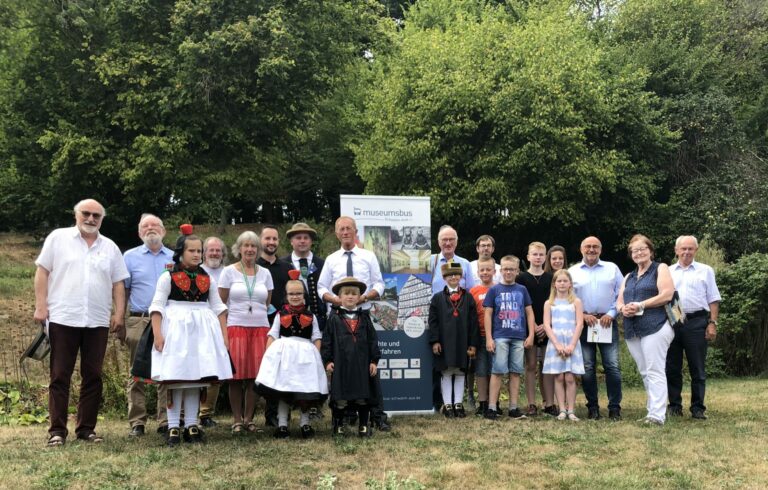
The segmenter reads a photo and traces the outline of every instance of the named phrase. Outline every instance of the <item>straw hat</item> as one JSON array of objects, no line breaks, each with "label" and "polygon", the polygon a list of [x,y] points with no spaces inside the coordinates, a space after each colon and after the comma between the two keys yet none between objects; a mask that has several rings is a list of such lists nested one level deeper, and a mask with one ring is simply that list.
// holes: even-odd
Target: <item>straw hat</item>
[{"label": "straw hat", "polygon": [[332,292],[338,296],[340,289],[348,286],[353,287],[357,287],[360,291],[361,295],[368,287],[362,282],[353,277],[347,277],[340,280],[332,286]]},{"label": "straw hat", "polygon": [[463,275],[463,269],[460,263],[456,262],[448,262],[441,265],[441,273],[443,277],[451,275]]},{"label": "straw hat", "polygon": [[293,235],[299,233],[308,233],[313,240],[317,239],[317,232],[304,222],[300,222],[294,224],[286,233],[288,239],[290,240]]}]

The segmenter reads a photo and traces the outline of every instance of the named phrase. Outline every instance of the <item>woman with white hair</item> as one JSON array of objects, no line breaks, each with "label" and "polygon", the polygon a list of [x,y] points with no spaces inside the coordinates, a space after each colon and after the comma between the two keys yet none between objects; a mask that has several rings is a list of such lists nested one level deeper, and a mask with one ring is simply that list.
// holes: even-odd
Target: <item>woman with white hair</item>
[{"label": "woman with white hair", "polygon": [[229,311],[227,322],[228,335],[230,340],[230,352],[235,369],[233,379],[229,385],[229,396],[234,419],[231,432],[237,436],[245,431],[254,432],[258,430],[253,421],[256,406],[257,396],[253,388],[266,347],[269,326],[267,312],[274,286],[270,272],[258,265],[256,261],[260,254],[260,240],[258,235],[250,230],[242,233],[232,247],[232,253],[237,262],[228,266],[222,271],[219,283],[219,293],[223,302],[227,304]]}]

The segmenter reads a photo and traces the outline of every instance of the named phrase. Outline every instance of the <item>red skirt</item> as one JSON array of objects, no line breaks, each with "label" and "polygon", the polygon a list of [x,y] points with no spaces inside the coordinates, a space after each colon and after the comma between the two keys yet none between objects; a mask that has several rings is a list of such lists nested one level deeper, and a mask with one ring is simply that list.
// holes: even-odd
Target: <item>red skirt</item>
[{"label": "red skirt", "polygon": [[268,327],[252,327],[228,326],[227,329],[230,348],[230,353],[235,370],[233,379],[237,380],[250,379],[256,379],[266,348]]}]

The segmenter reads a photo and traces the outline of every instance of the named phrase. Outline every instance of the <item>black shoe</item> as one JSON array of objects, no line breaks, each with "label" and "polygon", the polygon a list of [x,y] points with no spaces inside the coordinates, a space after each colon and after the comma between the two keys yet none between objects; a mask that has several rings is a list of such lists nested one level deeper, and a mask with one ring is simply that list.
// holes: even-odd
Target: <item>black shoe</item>
[{"label": "black shoe", "polygon": [[622,418],[620,409],[609,409],[609,412],[608,416],[611,421],[621,421]]},{"label": "black shoe", "polygon": [[163,425],[158,426],[156,432],[159,434],[167,434],[168,430],[168,426],[167,424],[163,424]]},{"label": "black shoe", "polygon": [[168,430],[167,433],[168,434],[167,441],[167,445],[170,447],[174,447],[180,444],[181,440],[181,430],[175,427]]},{"label": "black shoe", "polygon": [[536,405],[534,404],[529,404],[526,414],[527,417],[531,417],[538,416],[538,409]]},{"label": "black shoe", "polygon": [[136,425],[131,428],[131,429],[129,433],[129,436],[134,437],[140,437],[144,435],[145,435],[145,426],[143,425]]},{"label": "black shoe", "polygon": [[691,411],[691,414],[692,418],[702,420],[706,420],[707,416],[705,415],[704,410],[699,409],[695,409]]},{"label": "black shoe", "polygon": [[458,418],[465,418],[466,416],[466,412],[462,403],[456,403],[453,408],[454,410],[454,415]]},{"label": "black shoe", "polygon": [[280,439],[284,439],[289,438],[289,432],[287,427],[285,426],[279,426],[276,430],[274,434],[274,438]]},{"label": "black shoe", "polygon": [[183,440],[188,443],[203,443],[203,431],[196,425],[192,425],[183,430]]},{"label": "black shoe", "polygon": [[513,408],[515,409],[510,409],[508,412],[508,416],[514,419],[521,419],[526,418],[526,415],[518,408]]},{"label": "black shoe", "polygon": [[453,405],[449,404],[444,404],[441,410],[441,411],[445,417],[446,418],[454,418],[455,415]]},{"label": "black shoe", "polygon": [[383,432],[387,432],[391,431],[391,425],[388,421],[388,420],[385,413],[382,417],[375,421],[375,425],[377,429]]},{"label": "black shoe", "polygon": [[682,407],[674,406],[669,406],[668,409],[668,415],[672,417],[682,417],[683,415]]},{"label": "black shoe", "polygon": [[478,402],[478,405],[476,410],[475,413],[476,416],[483,416],[488,408],[488,402],[486,401],[480,401],[482,402]]},{"label": "black shoe", "polygon": [[371,429],[366,425],[362,425],[364,426],[359,426],[358,432],[358,436],[361,437],[371,437],[372,433]]},{"label": "black shoe", "polygon": [[337,437],[344,437],[345,435],[345,427],[342,419],[337,422],[335,421],[333,425],[332,432],[332,436],[336,438]]},{"label": "black shoe", "polygon": [[588,419],[593,420],[600,420],[602,417],[599,411],[599,408],[595,407],[590,407],[588,410]]},{"label": "black shoe", "polygon": [[549,415],[555,417],[559,416],[559,411],[557,407],[554,405],[550,405],[552,406],[546,406],[542,411],[545,415]]},{"label": "black shoe", "polygon": [[310,439],[314,437],[315,435],[315,430],[309,425],[304,425],[302,426],[301,427],[301,435],[302,439]]},{"label": "black shoe", "polygon": [[499,416],[499,415],[497,410],[488,408],[489,409],[486,409],[484,414],[484,418],[490,420],[497,420]]},{"label": "black shoe", "polygon": [[207,428],[211,428],[216,426],[218,425],[216,421],[212,419],[212,417],[207,416],[205,417],[201,417],[200,421],[200,425]]}]

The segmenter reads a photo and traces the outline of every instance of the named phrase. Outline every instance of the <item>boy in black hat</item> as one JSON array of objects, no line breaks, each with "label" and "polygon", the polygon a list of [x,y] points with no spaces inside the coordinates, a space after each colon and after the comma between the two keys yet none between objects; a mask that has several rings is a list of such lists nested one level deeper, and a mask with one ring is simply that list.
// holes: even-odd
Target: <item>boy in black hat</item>
[{"label": "boy in black hat", "polygon": [[379,381],[377,375],[377,365],[381,355],[378,345],[377,336],[368,312],[360,309],[357,305],[361,294],[365,291],[367,285],[352,277],[347,277],[337,282],[332,288],[333,293],[341,299],[341,306],[333,309],[327,321],[322,341],[321,356],[327,372],[331,374],[330,403],[333,413],[333,436],[344,434],[343,420],[345,409],[351,405],[357,409],[359,425],[358,434],[361,438],[370,436],[369,418],[371,407],[376,406],[380,395]]}]

